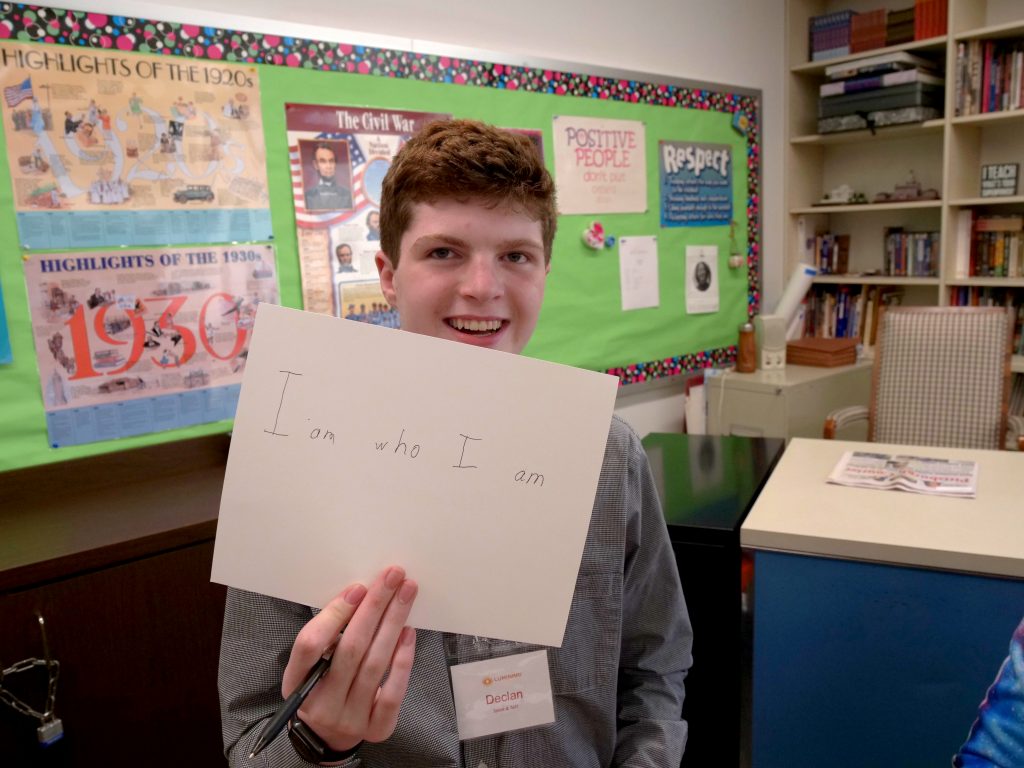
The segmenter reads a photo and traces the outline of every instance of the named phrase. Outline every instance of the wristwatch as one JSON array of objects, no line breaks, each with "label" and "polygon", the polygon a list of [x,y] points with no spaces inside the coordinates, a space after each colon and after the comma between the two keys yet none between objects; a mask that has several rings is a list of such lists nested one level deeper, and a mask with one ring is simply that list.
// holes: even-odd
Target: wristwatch
[{"label": "wristwatch", "polygon": [[319,735],[295,715],[289,722],[288,732],[289,738],[295,751],[303,759],[314,764],[339,762],[353,756],[358,749],[362,742],[347,750],[343,751],[335,750],[328,746]]}]

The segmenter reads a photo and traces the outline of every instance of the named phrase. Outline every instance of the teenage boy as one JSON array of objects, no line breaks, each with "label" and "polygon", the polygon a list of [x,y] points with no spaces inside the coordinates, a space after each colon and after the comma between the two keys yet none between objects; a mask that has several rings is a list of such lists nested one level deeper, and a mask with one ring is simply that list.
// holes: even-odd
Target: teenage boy
[{"label": "teenage boy", "polygon": [[[418,586],[396,565],[386,569],[370,586],[350,585],[321,611],[234,589],[229,590],[221,652],[220,685],[225,750],[233,765],[244,765],[265,722],[298,685],[324,649],[344,630],[328,674],[313,689],[285,736],[279,737],[256,758],[259,765],[289,766],[317,762],[376,768],[579,768],[595,766],[678,767],[688,731],[682,718],[683,680],[691,662],[692,634],[657,495],[644,452],[635,434],[621,419],[612,420],[586,543],[562,647],[547,652],[556,721],[547,725],[460,742],[448,668],[463,662],[537,647],[405,627]],[[381,251],[376,258],[383,294],[399,315],[403,330],[518,354],[532,335],[540,311],[556,225],[554,187],[537,151],[527,138],[473,121],[434,122],[411,139],[397,155],[382,184]],[[524,402],[544,393],[523,391]]]}]

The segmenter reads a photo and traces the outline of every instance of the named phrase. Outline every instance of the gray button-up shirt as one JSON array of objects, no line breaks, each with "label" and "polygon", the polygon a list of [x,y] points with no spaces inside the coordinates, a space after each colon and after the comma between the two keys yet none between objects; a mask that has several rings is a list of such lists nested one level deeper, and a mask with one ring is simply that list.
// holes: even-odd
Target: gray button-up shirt
[{"label": "gray button-up shirt", "polygon": [[[562,647],[548,650],[556,721],[546,726],[459,742],[443,633],[417,631],[415,662],[395,733],[383,743],[363,745],[347,765],[365,768],[583,768],[614,766],[661,768],[679,765],[688,730],[681,716],[685,675],[691,664],[692,633],[660,504],[640,441],[630,427],[615,416],[611,426],[585,548]],[[244,765],[263,724],[281,704],[280,682],[295,636],[313,614],[311,608],[231,588],[228,593],[219,676],[225,750],[232,765]],[[257,765],[305,766],[283,734],[252,762]],[[472,659],[469,644],[456,636],[454,644],[459,661]]]}]

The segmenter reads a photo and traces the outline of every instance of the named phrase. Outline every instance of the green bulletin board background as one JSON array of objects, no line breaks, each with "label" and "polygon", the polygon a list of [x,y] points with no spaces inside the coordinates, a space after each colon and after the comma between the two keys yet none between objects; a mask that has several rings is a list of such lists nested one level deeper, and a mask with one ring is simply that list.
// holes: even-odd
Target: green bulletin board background
[{"label": "green bulletin board background", "polygon": [[[343,71],[314,71],[327,63],[322,49],[316,54],[281,56],[283,66],[261,63],[278,56],[282,46],[308,52],[310,42],[221,30],[202,29],[207,55],[219,40],[227,60],[255,62],[260,80],[271,211],[283,305],[302,307],[284,108],[286,102],[444,112],[510,127],[542,130],[548,168],[554,173],[552,118],[558,114],[641,121],[645,124],[648,208],[646,213],[560,216],[544,307],[536,332],[525,353],[538,358],[617,374],[625,384],[678,374],[734,359],[737,327],[756,311],[759,298],[759,100],[757,93],[649,80],[648,76],[537,70],[427,55],[331,44],[330,66]],[[0,368],[0,471],[226,431],[230,421],[131,438],[52,450],[48,445],[7,159],[0,165],[0,278],[7,307],[14,363]],[[659,140],[728,144],[732,147],[734,236],[727,226],[660,228]],[[658,235],[660,307],[621,312],[617,247],[594,252],[583,244],[581,234],[596,218],[613,237]],[[75,43],[74,19],[91,44],[110,48],[100,31],[132,36],[137,51],[161,50],[142,31],[157,22],[37,8],[26,12],[15,7],[0,16],[15,25],[14,39]],[[718,245],[720,310],[712,314],[685,314],[685,250],[687,245]],[[171,24],[178,53],[191,50],[181,40],[199,29]],[[733,112],[741,108],[751,125],[746,135],[733,128]],[[726,264],[731,251],[743,256],[744,266],[734,270]]]}]

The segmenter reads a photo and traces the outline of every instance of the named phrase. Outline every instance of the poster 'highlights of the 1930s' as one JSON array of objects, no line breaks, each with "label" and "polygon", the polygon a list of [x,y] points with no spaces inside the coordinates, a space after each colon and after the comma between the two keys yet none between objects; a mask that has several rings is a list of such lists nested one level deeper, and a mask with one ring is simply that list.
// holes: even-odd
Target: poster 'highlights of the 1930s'
[{"label": "poster 'highlights of the 1930s'", "polygon": [[25,274],[50,444],[56,447],[97,441],[233,418],[257,305],[279,301],[274,253],[269,245],[239,245],[235,246],[67,252],[30,255],[25,262]]}]

